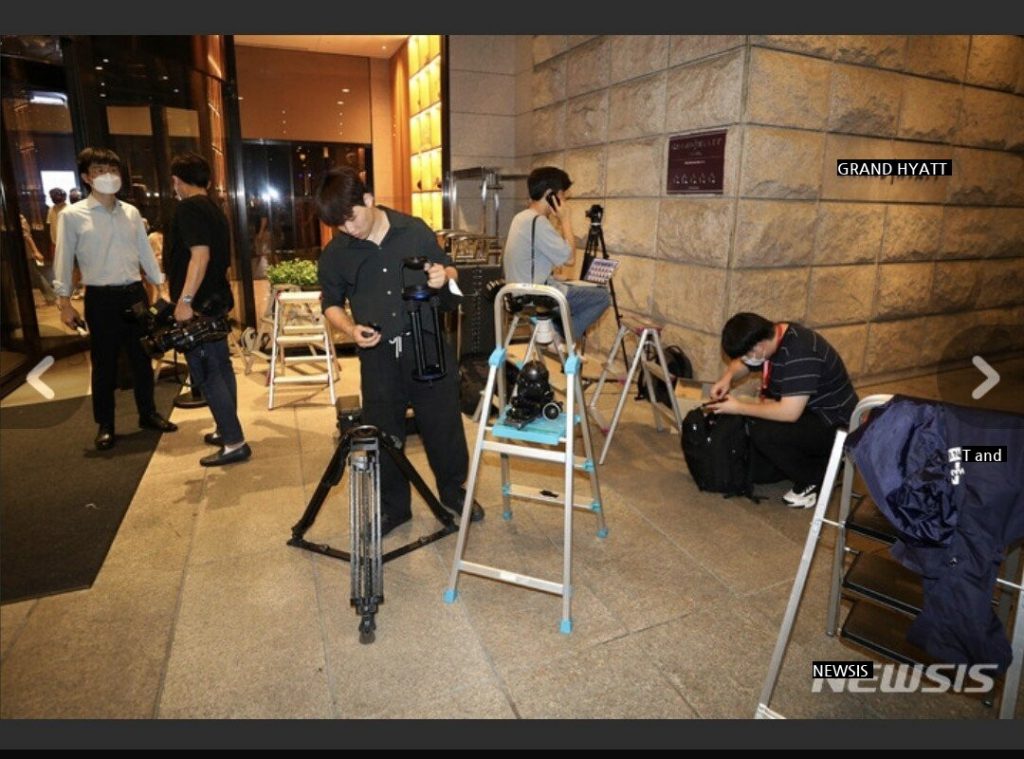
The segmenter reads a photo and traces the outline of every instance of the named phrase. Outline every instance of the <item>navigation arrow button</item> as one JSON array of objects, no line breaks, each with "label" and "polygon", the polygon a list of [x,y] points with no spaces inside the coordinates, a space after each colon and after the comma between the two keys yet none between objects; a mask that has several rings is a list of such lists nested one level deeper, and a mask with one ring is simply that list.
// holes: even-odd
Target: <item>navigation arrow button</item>
[{"label": "navigation arrow button", "polygon": [[985,381],[972,390],[971,396],[975,400],[979,400],[998,384],[1001,378],[998,372],[986,361],[979,355],[972,356],[972,362],[977,369],[986,377]]},{"label": "navigation arrow button", "polygon": [[31,387],[48,400],[52,400],[55,396],[54,391],[40,379],[41,375],[51,367],[56,362],[52,355],[43,358],[27,375],[26,380]]}]

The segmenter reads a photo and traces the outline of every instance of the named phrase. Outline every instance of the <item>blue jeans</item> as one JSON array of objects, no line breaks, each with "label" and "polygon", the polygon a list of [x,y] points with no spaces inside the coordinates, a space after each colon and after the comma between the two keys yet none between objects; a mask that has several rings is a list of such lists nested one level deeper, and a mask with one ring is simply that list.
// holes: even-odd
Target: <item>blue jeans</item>
[{"label": "blue jeans", "polygon": [[[609,290],[601,286],[567,285],[566,298],[569,306],[574,340],[579,341],[586,331],[604,312],[609,306],[611,302]],[[560,321],[556,321],[556,326],[560,329],[561,325]]]},{"label": "blue jeans", "polygon": [[185,354],[190,374],[190,382],[200,389],[209,406],[224,445],[234,445],[244,442],[244,435],[237,414],[237,385],[226,338],[215,341],[202,343]]}]

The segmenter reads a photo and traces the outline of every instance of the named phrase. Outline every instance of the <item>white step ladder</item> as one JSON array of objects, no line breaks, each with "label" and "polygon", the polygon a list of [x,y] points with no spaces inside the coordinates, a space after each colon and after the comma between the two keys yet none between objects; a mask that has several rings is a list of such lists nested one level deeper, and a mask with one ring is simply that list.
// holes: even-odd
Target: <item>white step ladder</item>
[{"label": "white step ladder", "polygon": [[[288,284],[270,285],[265,302],[263,312],[258,318],[258,326],[256,330],[251,327],[244,330],[240,339],[242,350],[245,374],[250,374],[255,360],[260,359],[269,363],[271,359],[271,352],[269,347],[273,333],[274,311],[276,300],[276,295],[281,292],[297,292],[302,290],[298,285]],[[267,349],[262,348],[267,343]]]},{"label": "white step ladder", "polygon": [[[606,436],[599,460],[603,465],[638,367],[640,368],[658,432],[662,432],[661,415],[665,416],[674,426],[677,433],[681,435],[683,418],[677,399],[672,391],[673,384],[660,338],[664,326],[640,317],[624,315],[613,345],[589,401],[588,411]],[[622,383],[622,389],[610,424],[605,422],[597,407],[603,386],[609,380]],[[626,376],[613,375],[615,362],[621,349],[624,353],[626,337],[631,334],[638,338],[637,347]],[[652,374],[664,381],[669,389],[671,411],[658,401],[655,396]],[[656,354],[656,361],[649,360],[646,356],[649,345]]]},{"label": "white step ladder", "polygon": [[[577,405],[582,396],[580,377],[581,359],[573,347],[568,305],[563,294],[551,286],[510,283],[500,290],[495,302],[496,348],[489,358],[489,374],[483,396],[485,400],[472,455],[461,522],[449,583],[444,593],[445,603],[457,600],[457,582],[460,571],[562,596],[561,633],[572,632],[571,601],[572,596],[571,573],[573,517],[575,509],[596,514],[599,539],[607,534],[587,417],[582,404]],[[497,452],[501,459],[503,519],[512,519],[511,498],[561,505],[564,510],[563,569],[560,583],[467,560],[463,557],[483,451]],[[506,296],[549,297],[558,304],[567,343],[564,364],[566,383],[564,411],[555,419],[538,418],[520,428],[505,422],[507,407],[500,409],[497,419],[490,420],[490,400],[497,384],[500,399],[507,398],[504,367],[509,344],[524,313],[514,312],[509,330],[504,334]],[[561,464],[564,478],[564,491],[561,496],[546,489],[529,488],[511,484],[510,460],[512,456]],[[589,477],[590,499],[575,499],[575,472],[583,472]],[[585,456],[575,456],[574,443],[576,425],[580,426]],[[523,362],[539,353],[536,326]]]},{"label": "white step ladder", "polygon": [[[274,409],[275,388],[280,385],[326,384],[329,389],[330,402],[332,406],[336,403],[335,382],[336,357],[330,327],[320,310],[321,291],[293,291],[281,290],[274,295],[273,325],[268,383],[269,390],[268,409]],[[323,363],[324,372],[286,374],[287,367],[294,364]],[[309,355],[286,356],[285,348],[293,346],[306,346],[309,350]]]}]

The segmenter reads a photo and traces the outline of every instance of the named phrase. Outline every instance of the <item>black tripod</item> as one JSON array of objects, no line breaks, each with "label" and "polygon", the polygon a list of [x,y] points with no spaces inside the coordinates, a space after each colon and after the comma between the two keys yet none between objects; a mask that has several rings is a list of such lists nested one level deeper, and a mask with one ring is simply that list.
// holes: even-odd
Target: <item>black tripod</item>
[{"label": "black tripod", "polygon": [[[600,204],[593,204],[585,214],[590,221],[589,231],[585,246],[580,275],[580,279],[584,281],[593,261],[597,256],[599,247],[603,259],[609,259],[603,236],[602,221],[604,210]],[[618,306],[613,280],[608,280],[608,287],[618,330],[621,329],[622,323],[621,314]],[[625,369],[628,374],[630,364],[630,357],[624,344],[622,353]]]},{"label": "black tripod", "polygon": [[[585,281],[592,262],[597,257],[598,245],[603,259],[609,259],[604,240],[602,227],[603,207],[598,204],[593,204],[585,214],[590,221],[589,231],[585,246],[580,275],[580,280]],[[613,282],[609,279],[608,284],[612,304],[617,324],[617,328],[621,328],[621,318]]]},{"label": "black tripod", "polygon": [[[376,626],[374,618],[379,604],[383,602],[382,564],[450,534],[458,529],[454,518],[439,502],[405,456],[401,441],[369,425],[361,425],[344,433],[301,519],[293,527],[289,545],[347,561],[351,564],[351,601],[360,617],[359,630],[361,643],[373,643]],[[380,456],[383,449],[423,498],[434,515],[442,525],[441,529],[385,554],[381,553],[380,516]],[[350,537],[351,553],[307,541],[304,536],[315,520],[331,488],[340,482],[347,462],[350,466]]]}]

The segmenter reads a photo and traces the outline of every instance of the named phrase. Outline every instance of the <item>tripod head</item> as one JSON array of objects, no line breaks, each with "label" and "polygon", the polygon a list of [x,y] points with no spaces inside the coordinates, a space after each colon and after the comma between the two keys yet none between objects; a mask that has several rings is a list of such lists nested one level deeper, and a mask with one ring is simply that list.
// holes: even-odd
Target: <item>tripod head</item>
[{"label": "tripod head", "polygon": [[591,227],[600,226],[603,216],[604,210],[602,206],[598,204],[594,204],[585,212],[585,216],[591,221]]}]

